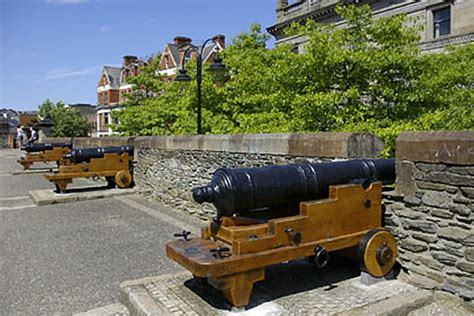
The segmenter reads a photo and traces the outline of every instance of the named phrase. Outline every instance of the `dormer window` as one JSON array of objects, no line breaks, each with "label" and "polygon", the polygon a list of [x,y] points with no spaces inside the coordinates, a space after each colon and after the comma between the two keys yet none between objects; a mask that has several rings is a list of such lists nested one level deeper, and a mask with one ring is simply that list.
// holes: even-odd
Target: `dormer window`
[{"label": "dormer window", "polygon": [[165,55],[165,68],[168,69],[169,69],[169,55]]},{"label": "dormer window", "polygon": [[451,33],[451,11],[449,6],[436,10],[432,11],[433,15],[433,38],[437,38],[448,35]]}]

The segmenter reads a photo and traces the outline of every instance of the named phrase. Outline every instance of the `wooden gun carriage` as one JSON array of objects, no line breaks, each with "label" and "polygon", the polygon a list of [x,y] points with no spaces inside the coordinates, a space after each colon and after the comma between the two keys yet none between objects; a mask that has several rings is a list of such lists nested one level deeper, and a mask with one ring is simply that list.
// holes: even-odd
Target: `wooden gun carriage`
[{"label": "wooden gun carriage", "polygon": [[94,178],[105,177],[109,188],[117,186],[120,188],[126,188],[131,186],[133,182],[132,174],[133,146],[122,146],[120,147],[92,148],[76,149],[65,155],[64,159],[68,161],[68,164],[60,166],[58,172],[45,176],[48,180],[54,183],[56,188],[56,192],[60,193],[64,193],[68,184],[72,182],[74,178]]},{"label": "wooden gun carriage", "polygon": [[242,307],[248,305],[254,283],[264,279],[266,266],[308,257],[318,267],[323,267],[327,264],[330,252],[341,250],[357,250],[360,268],[375,277],[382,277],[390,272],[396,260],[397,250],[395,239],[389,232],[381,227],[382,214],[381,210],[382,182],[389,183],[395,180],[394,160],[354,160],[343,162],[278,166],[248,169],[219,169],[214,175],[210,184],[193,190],[193,197],[198,203],[211,202],[217,209],[217,216],[208,226],[202,229],[200,238],[189,238],[189,231],[174,235],[184,238],[167,243],[167,255],[190,271],[198,281],[205,282],[222,291],[225,297],[233,306]]},{"label": "wooden gun carriage", "polygon": [[56,162],[58,166],[64,163],[63,156],[67,154],[71,151],[72,147],[72,143],[33,143],[25,145],[21,149],[27,151],[26,156],[17,161],[23,166],[25,170],[29,169],[32,164],[36,162]]}]

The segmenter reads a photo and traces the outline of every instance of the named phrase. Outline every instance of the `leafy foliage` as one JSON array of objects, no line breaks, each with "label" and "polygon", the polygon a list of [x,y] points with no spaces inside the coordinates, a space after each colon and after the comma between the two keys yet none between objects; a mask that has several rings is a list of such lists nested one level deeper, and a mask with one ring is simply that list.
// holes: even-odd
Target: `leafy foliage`
[{"label": "leafy foliage", "polygon": [[70,108],[66,108],[62,101],[57,102],[56,104],[48,99],[46,99],[39,107],[38,115],[43,119],[49,118],[54,121],[54,126],[52,128],[52,136],[57,137],[83,137],[88,135],[89,129],[89,124],[86,119],[82,117],[78,110]]},{"label": "leafy foliage", "polygon": [[[338,6],[337,11],[347,22],[347,27],[337,28],[332,25],[321,25],[309,20],[303,25],[293,25],[286,32],[290,35],[304,36],[309,40],[302,49],[304,54],[294,54],[292,46],[282,45],[271,50],[265,49],[268,38],[258,25],[252,25],[250,32],[238,35],[222,54],[228,71],[228,81],[215,85],[213,76],[205,71],[203,79],[203,127],[205,132],[214,134],[229,133],[315,132],[322,131],[366,131],[375,133],[387,143],[386,156],[392,155],[396,136],[404,130],[474,129],[473,89],[474,77],[474,45],[451,48],[448,54],[421,54],[418,45],[420,29],[408,25],[406,16],[402,15],[373,19],[369,6]],[[155,63],[146,76],[154,95],[130,101],[125,110],[117,114],[121,123],[115,130],[127,135],[152,135],[193,134],[196,129],[196,83],[163,82],[156,75],[158,63]],[[192,62],[187,65],[189,75],[195,73]]]}]

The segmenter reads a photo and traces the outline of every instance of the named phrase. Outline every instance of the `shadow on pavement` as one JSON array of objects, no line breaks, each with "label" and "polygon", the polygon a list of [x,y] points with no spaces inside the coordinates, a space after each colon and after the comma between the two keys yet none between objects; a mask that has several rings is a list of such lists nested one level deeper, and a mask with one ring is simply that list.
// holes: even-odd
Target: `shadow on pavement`
[{"label": "shadow on pavement", "polygon": [[[267,267],[265,273],[265,280],[255,284],[249,304],[245,309],[250,309],[267,302],[286,296],[311,290],[318,288],[325,287],[323,291],[329,291],[338,287],[337,283],[360,275],[360,270],[356,261],[337,255],[332,255],[329,264],[323,269],[319,269],[312,263],[306,260],[298,260]],[[231,310],[232,306],[226,301],[222,293],[209,285],[202,284],[192,278],[184,283],[185,285],[202,299],[215,308],[223,310]]]}]

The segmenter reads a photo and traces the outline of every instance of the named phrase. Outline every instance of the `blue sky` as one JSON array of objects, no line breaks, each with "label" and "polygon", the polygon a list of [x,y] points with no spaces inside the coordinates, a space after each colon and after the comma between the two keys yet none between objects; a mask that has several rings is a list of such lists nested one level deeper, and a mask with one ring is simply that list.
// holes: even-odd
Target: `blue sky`
[{"label": "blue sky", "polygon": [[248,31],[252,23],[260,23],[264,29],[276,21],[276,0],[0,0],[0,108],[12,108],[18,110],[35,110],[39,104],[47,98],[56,101],[62,100],[68,103],[96,103],[96,90],[102,65],[121,65],[123,55],[129,54],[144,57],[162,51],[164,45],[178,35],[190,36],[197,44],[216,34],[225,34],[228,43],[232,37],[243,31]]}]

